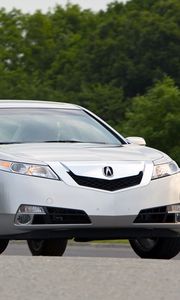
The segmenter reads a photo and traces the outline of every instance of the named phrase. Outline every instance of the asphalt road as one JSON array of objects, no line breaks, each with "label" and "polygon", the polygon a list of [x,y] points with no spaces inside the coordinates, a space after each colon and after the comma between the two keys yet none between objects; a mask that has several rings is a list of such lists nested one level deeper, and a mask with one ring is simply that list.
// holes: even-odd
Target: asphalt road
[{"label": "asphalt road", "polygon": [[[121,245],[112,244],[114,245],[106,244],[98,244],[78,243],[74,243],[70,242],[64,254],[64,256],[87,257],[117,257],[124,258],[137,257],[136,255],[128,245],[124,245],[120,244]],[[4,255],[31,256],[31,254],[29,250],[26,242],[18,242],[20,241],[14,242],[10,242],[7,248],[3,254]]]},{"label": "asphalt road", "polygon": [[[101,257],[122,258],[139,258],[134,252],[128,244],[100,244],[76,243],[72,243],[70,242],[64,254],[64,256],[77,257]],[[3,255],[31,256],[31,254],[29,250],[26,242],[16,242],[12,241],[14,242],[10,242],[6,250]],[[177,260],[180,260],[180,254],[173,259]]]},{"label": "asphalt road", "polygon": [[0,282],[1,286],[0,293],[0,299],[12,300],[17,300],[21,299],[26,300],[53,300],[57,299],[68,300],[148,300],[170,300],[179,300],[180,284],[180,261],[158,261],[134,259],[101,258],[83,257],[39,257],[17,256],[0,256]]},{"label": "asphalt road", "polygon": [[[160,300],[179,300],[180,288],[180,260],[171,260],[167,261],[161,260],[144,260],[137,258],[128,245],[120,246],[99,245],[95,246],[80,244],[68,246],[65,257],[32,257],[25,243],[19,242],[17,243],[11,243],[5,252],[0,258],[0,300],[17,300],[21,299],[26,300],[95,300],[153,300],[151,299]],[[130,258],[121,258],[126,256]]]}]

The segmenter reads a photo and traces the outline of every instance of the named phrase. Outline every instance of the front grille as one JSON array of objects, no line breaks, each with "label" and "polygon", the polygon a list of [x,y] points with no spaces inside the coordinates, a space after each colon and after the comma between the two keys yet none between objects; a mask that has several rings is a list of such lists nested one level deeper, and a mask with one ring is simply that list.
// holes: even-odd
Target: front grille
[{"label": "front grille", "polygon": [[123,189],[138,185],[141,181],[143,176],[143,172],[142,171],[137,175],[127,177],[116,179],[111,180],[95,178],[82,176],[75,175],[72,171],[69,171],[68,174],[74,179],[76,183],[82,186],[98,189],[109,191],[114,191]]},{"label": "front grille", "polygon": [[46,213],[45,215],[34,215],[33,223],[34,225],[43,224],[90,224],[91,222],[88,216],[84,211],[80,210],[71,209],[65,208],[45,207],[44,208],[44,209]]}]

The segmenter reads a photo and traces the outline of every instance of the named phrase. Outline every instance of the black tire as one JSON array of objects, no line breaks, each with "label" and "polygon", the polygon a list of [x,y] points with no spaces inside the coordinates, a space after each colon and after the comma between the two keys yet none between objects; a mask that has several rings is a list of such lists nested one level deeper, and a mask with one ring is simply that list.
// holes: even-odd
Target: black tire
[{"label": "black tire", "polygon": [[8,245],[9,241],[10,240],[0,240],[0,254],[2,254],[4,252]]},{"label": "black tire", "polygon": [[66,249],[67,244],[67,240],[65,239],[54,239],[44,240],[40,240],[36,239],[38,240],[27,240],[27,243],[30,250],[33,256],[62,256]]},{"label": "black tire", "polygon": [[142,258],[147,259],[170,259],[177,255],[180,251],[180,238],[158,238],[154,239],[148,238],[143,238],[141,239],[129,240],[131,246],[135,253]]}]

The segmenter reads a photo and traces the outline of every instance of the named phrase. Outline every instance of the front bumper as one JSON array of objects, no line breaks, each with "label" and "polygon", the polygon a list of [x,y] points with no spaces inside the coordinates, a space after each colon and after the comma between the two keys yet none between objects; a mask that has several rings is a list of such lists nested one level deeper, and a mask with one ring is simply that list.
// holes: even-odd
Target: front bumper
[{"label": "front bumper", "polygon": [[[42,237],[44,235],[49,238],[56,236],[61,237],[72,237],[86,239],[103,238],[127,238],[143,234],[150,235],[155,234],[164,235],[179,234],[180,230],[180,223],[140,223],[134,222],[140,211],[146,209],[180,203],[180,192],[179,187],[180,177],[180,173],[175,175],[152,181],[148,184],[144,186],[139,186],[129,189],[124,189],[120,191],[110,192],[88,188],[84,188],[77,186],[72,186],[60,181],[13,174],[5,172],[0,172],[0,236],[18,239]],[[18,208],[23,204],[47,207],[61,208],[84,211],[90,219],[91,223],[81,224],[45,224],[23,225],[15,225],[15,219]]]}]

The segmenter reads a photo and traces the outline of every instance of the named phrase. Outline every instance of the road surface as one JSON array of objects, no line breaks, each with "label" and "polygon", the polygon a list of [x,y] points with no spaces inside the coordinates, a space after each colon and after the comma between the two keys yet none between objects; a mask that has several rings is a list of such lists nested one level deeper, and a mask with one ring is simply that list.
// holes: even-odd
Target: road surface
[{"label": "road surface", "polygon": [[97,245],[93,246],[88,244],[76,245],[69,245],[64,257],[32,257],[25,243],[21,242],[11,242],[4,254],[0,256],[0,300],[17,300],[21,299],[26,300],[99,300],[167,300],[171,299],[175,300],[179,300],[180,288],[180,261],[178,255],[176,260],[143,260],[138,258],[133,252],[128,245],[111,246],[107,245]]},{"label": "road surface", "polygon": [[[102,257],[123,258],[138,258],[138,257],[131,248],[128,244],[98,244],[90,243],[92,244],[84,243],[74,243],[70,242],[65,252],[64,256],[81,257]],[[20,241],[14,242],[10,242],[6,250],[3,255],[17,255],[30,256],[31,254],[29,250],[26,242],[18,242]],[[180,260],[180,254],[173,259]]]},{"label": "road surface", "polygon": [[17,300],[21,299],[26,300],[81,300],[150,300],[167,300],[171,299],[175,300],[179,300],[180,284],[180,260],[162,261],[134,259],[87,257],[42,257],[20,256],[11,256],[5,255],[0,257],[0,282],[1,286],[0,295],[0,299],[13,300]]}]

